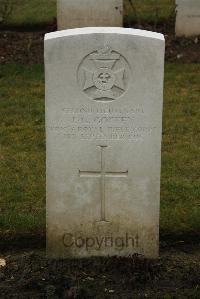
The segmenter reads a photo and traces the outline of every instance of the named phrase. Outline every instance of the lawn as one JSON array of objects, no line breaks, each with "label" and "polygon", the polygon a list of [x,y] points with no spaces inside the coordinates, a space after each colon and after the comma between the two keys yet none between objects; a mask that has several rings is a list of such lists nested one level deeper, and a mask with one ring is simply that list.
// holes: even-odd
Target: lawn
[{"label": "lawn", "polygon": [[139,23],[148,22],[156,23],[163,22],[168,22],[171,17],[175,16],[175,0],[125,0],[124,3],[124,19],[126,24]]},{"label": "lawn", "polygon": [[[1,144],[1,161],[0,168],[1,178],[0,187],[0,232],[8,231],[12,233],[27,232],[45,232],[45,143],[44,120],[44,84],[43,65],[2,65],[0,73],[0,100],[1,120],[0,128]],[[161,196],[161,230],[169,233],[180,232],[199,231],[200,227],[200,163],[199,154],[200,140],[199,136],[200,128],[199,86],[200,76],[200,68],[199,64],[193,65],[167,64],[165,72],[165,87],[163,133],[162,161]]]},{"label": "lawn", "polygon": [[43,71],[41,66],[35,66],[31,68],[28,66],[22,66],[8,65],[6,66],[1,66],[0,79],[0,99],[1,123],[1,130],[0,134],[1,138],[1,164],[0,168],[1,178],[1,192],[0,205],[1,209],[0,220],[0,229],[9,229],[18,231],[44,230],[45,220],[45,152],[44,127],[44,84]]},{"label": "lawn", "polygon": [[46,24],[52,23],[54,19],[55,17],[56,19],[56,0],[10,0],[13,4],[13,8],[12,13],[8,19],[6,21],[6,25],[17,27],[27,27],[25,28],[39,26]]},{"label": "lawn", "polygon": [[[46,24],[52,23],[56,17],[56,0],[9,0],[14,3],[14,4],[12,13],[6,22],[6,25],[18,27],[31,27],[40,26]],[[130,0],[124,0],[124,12],[125,22],[128,24],[134,22],[141,22],[145,21],[156,22],[154,21],[160,22],[168,20],[170,16],[174,14],[175,0],[132,0],[133,5],[130,5]]]}]

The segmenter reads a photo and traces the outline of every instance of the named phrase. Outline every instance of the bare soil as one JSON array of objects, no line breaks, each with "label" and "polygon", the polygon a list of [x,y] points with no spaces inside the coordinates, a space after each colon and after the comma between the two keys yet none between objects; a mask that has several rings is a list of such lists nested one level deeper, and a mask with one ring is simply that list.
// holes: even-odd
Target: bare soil
[{"label": "bare soil", "polygon": [[59,298],[84,299],[95,298],[99,299],[108,298],[120,298],[124,299],[143,298],[200,298],[200,245],[193,247],[180,249],[172,248],[169,250],[162,250],[160,259],[154,260],[149,260],[135,255],[128,258],[121,258],[117,257],[107,258],[95,258],[76,260],[50,260],[46,258],[44,250],[38,250],[14,252],[6,252],[0,257],[6,259],[6,267],[0,267],[0,298],[26,299],[31,298]]},{"label": "bare soil", "polygon": [[[52,24],[44,28],[36,31],[28,31],[0,30],[0,63],[13,63],[34,64],[38,64],[43,63],[43,56],[44,50],[43,48],[44,34],[56,30],[56,24]],[[160,32],[165,35],[166,43],[166,61],[169,62],[192,63],[200,63],[200,37],[189,38],[176,38],[174,34],[174,26],[170,25],[162,24],[155,26],[151,24],[147,24],[139,25],[135,24],[133,28],[138,28],[147,30]]]}]

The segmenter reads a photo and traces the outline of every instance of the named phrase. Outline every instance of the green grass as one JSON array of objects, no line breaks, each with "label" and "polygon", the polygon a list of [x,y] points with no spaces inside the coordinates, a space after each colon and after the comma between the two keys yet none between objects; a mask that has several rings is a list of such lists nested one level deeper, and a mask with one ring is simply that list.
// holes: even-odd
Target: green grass
[{"label": "green grass", "polygon": [[[0,128],[1,144],[1,172],[0,225],[0,231],[23,232],[36,232],[45,231],[45,144],[44,121],[44,84],[43,67],[38,65],[29,66],[15,65],[2,65],[0,76],[0,96],[1,124]],[[167,64],[165,74],[165,90],[163,130],[162,163],[161,196],[161,229],[170,232],[178,232],[199,231],[200,227],[200,161],[199,156],[200,140],[199,136],[200,128],[199,86],[200,76],[200,65]]]},{"label": "green grass", "polygon": [[183,231],[194,230],[198,231],[200,228],[200,161],[199,157],[200,143],[200,106],[199,102],[200,88],[200,65],[180,65],[172,64],[166,66],[165,83],[165,93],[164,110],[163,133],[162,162],[161,201],[161,228],[171,231],[178,229]]},{"label": "green grass", "polygon": [[12,13],[6,22],[6,25],[10,26],[23,27],[31,27],[38,26],[51,23],[56,17],[56,0],[13,0],[14,4]]},{"label": "green grass", "polygon": [[131,5],[129,0],[125,0],[124,3],[124,15],[125,23],[130,24],[137,22],[137,23],[150,22],[158,23],[159,22],[165,22],[169,20],[174,14],[175,16],[175,0],[132,0],[132,5]]},{"label": "green grass", "polygon": [[[56,18],[56,0],[11,0],[15,3],[14,8],[12,13],[5,23],[9,26],[26,27],[30,27],[39,26],[50,23]],[[125,0],[124,3],[125,8],[124,13],[126,25],[127,24],[137,21],[141,22],[146,21],[155,22],[166,21],[174,12],[175,0],[132,0],[134,4],[134,11],[130,4],[129,0]]]},{"label": "green grass", "polygon": [[0,81],[1,88],[0,93],[1,103],[0,101],[1,119],[1,129],[0,133],[1,139],[1,183],[1,193],[0,204],[1,208],[0,219],[0,228],[6,229],[31,231],[32,230],[44,229],[45,221],[45,151],[44,128],[44,85],[43,70],[41,66],[20,66],[11,65],[7,66],[1,66]]}]

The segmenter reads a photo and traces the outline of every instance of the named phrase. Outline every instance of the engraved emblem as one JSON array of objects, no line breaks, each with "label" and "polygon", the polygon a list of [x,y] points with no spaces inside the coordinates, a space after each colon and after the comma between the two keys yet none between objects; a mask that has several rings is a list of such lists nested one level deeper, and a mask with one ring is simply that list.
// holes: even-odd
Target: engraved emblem
[{"label": "engraved emblem", "polygon": [[130,76],[130,69],[127,61],[122,55],[117,52],[112,50],[110,47],[107,46],[103,48],[96,51],[86,56],[83,60],[79,66],[77,75],[78,79],[79,86],[88,97],[94,100],[103,102],[107,101],[111,101],[115,100],[124,94],[128,87],[128,83]]}]

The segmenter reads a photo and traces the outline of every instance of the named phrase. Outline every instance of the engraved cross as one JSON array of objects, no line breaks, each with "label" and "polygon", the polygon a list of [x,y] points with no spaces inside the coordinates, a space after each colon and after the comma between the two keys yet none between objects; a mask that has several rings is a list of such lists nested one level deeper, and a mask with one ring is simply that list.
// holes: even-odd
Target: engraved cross
[{"label": "engraved cross", "polygon": [[106,202],[105,187],[105,183],[106,177],[115,177],[113,178],[127,177],[128,175],[128,170],[123,172],[123,171],[116,172],[112,172],[106,171],[105,164],[105,150],[107,146],[101,145],[100,144],[101,156],[101,169],[98,171],[83,171],[79,170],[79,173],[80,177],[90,177],[94,178],[95,177],[100,178],[101,182],[101,217],[100,221],[107,221],[106,218]]}]

